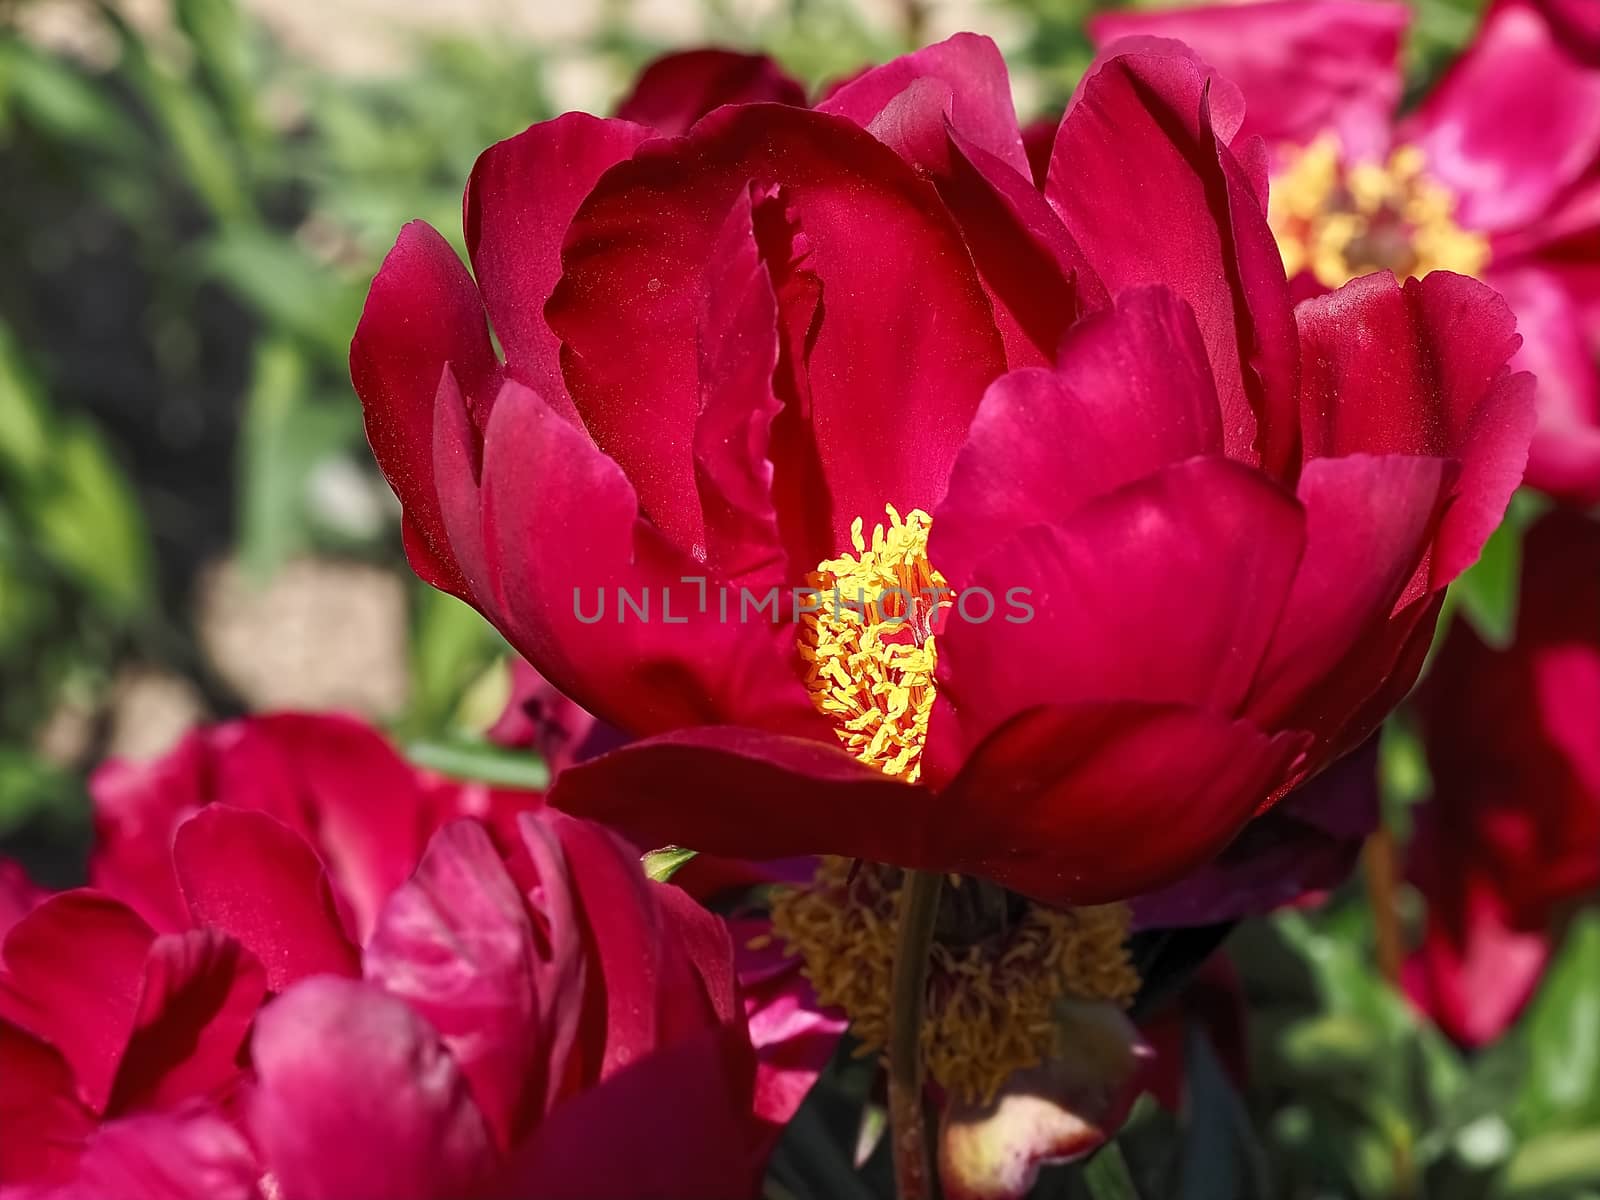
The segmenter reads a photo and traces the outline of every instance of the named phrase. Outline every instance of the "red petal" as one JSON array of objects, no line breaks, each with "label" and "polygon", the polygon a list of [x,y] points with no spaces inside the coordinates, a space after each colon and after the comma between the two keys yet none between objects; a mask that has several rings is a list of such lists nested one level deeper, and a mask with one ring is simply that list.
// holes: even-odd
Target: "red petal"
[{"label": "red petal", "polygon": [[205,1108],[192,1107],[178,1112],[141,1114],[102,1126],[88,1146],[69,1196],[84,1198],[115,1197],[119,1200],[257,1200],[260,1170],[249,1145],[229,1121]]},{"label": "red petal", "polygon": [[218,805],[210,806],[183,824],[176,833],[173,854],[180,886],[196,924],[212,926],[233,936],[263,964],[270,989],[279,993],[298,978],[326,972],[354,977],[359,975],[359,954],[341,928],[327,876],[310,847],[297,835],[267,814]]},{"label": "red petal", "polygon": [[[559,411],[571,412],[560,370],[558,340],[544,320],[544,307],[561,273],[560,248],[571,218],[602,174],[652,135],[647,127],[622,120],[602,120],[583,113],[572,113],[539,124],[482,152],[475,165],[464,196],[463,214],[466,242],[488,314],[507,359],[507,367]],[[468,397],[474,397],[475,382],[458,368],[458,377]]]},{"label": "red petal", "polygon": [[499,369],[485,325],[482,305],[471,278],[445,239],[423,221],[406,225],[375,279],[351,345],[350,367],[354,386],[362,401],[368,438],[377,461],[405,509],[411,536],[407,547],[414,569],[429,583],[464,596],[465,586],[446,538],[435,492],[433,454],[434,398],[447,362],[470,399],[485,406],[492,400]]},{"label": "red petal", "polygon": [[1521,478],[1534,419],[1532,378],[1508,373],[1506,363],[1519,344],[1509,307],[1480,282],[1445,272],[1434,272],[1422,280],[1410,279],[1402,289],[1388,273],[1362,277],[1327,295],[1303,302],[1297,310],[1303,368],[1301,401],[1307,458],[1358,453],[1430,455],[1457,458],[1463,466],[1433,546],[1426,587],[1440,589],[1475,560]]},{"label": "red petal", "polygon": [[703,116],[724,104],[769,102],[805,106],[805,90],[768,56],[705,48],[664,55],[645,67],[628,96],[618,104],[617,117],[649,127],[662,135],[675,136],[684,133]]},{"label": "red petal", "polygon": [[0,1130],[0,1185],[57,1182],[72,1176],[84,1142],[95,1128],[95,1118],[78,1099],[71,1069],[57,1051],[5,1019],[0,1019]]},{"label": "red petal", "polygon": [[103,1112],[138,1016],[147,955],[156,934],[126,906],[98,892],[82,889],[51,897],[11,929],[0,949],[0,1015],[52,1045],[71,1066],[82,1099],[94,1111]]},{"label": "red petal", "polygon": [[1294,408],[1296,363],[1293,324],[1280,255],[1264,214],[1264,199],[1227,143],[1237,93],[1213,78],[1188,50],[1175,43],[1154,42],[1110,59],[1088,76],[1057,134],[1046,194],[1110,291],[1151,283],[1168,284],[1193,308],[1217,379],[1228,456],[1255,464],[1278,476],[1291,476],[1298,461],[1299,423]]}]

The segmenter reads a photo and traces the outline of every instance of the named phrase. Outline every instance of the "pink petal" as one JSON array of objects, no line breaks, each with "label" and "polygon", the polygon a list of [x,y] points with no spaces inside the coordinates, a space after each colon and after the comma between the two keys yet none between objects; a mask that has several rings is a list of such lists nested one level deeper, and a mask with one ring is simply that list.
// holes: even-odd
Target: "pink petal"
[{"label": "pink petal", "polygon": [[0,940],[20,920],[50,894],[33,884],[21,864],[0,858]]},{"label": "pink petal", "polygon": [[665,136],[683,135],[699,118],[725,104],[768,102],[805,106],[805,90],[769,57],[714,48],[704,48],[663,55],[644,68],[630,93],[618,104],[617,117],[648,127]]},{"label": "pink petal", "polygon": [[500,370],[489,340],[481,303],[471,278],[445,239],[423,221],[406,225],[374,281],[351,346],[351,376],[363,406],[367,435],[379,465],[405,509],[408,528],[407,550],[414,569],[428,582],[462,596],[466,589],[444,531],[435,492],[433,455],[434,397],[447,362],[471,399],[485,406],[491,401]]},{"label": "pink petal", "polygon": [[234,1126],[214,1112],[197,1107],[169,1113],[140,1114],[102,1126],[90,1141],[69,1194],[82,1200],[115,1197],[119,1200],[257,1200],[259,1171],[250,1147]]},{"label": "pink petal", "polygon": [[[1242,703],[1282,611],[1304,547],[1304,514],[1296,501],[1259,473],[1224,458],[1198,458],[1175,464],[1082,506],[1059,525],[1030,525],[1001,543],[963,583],[992,597],[1000,615],[981,622],[960,607],[939,639],[938,695],[929,746],[959,730],[962,744],[970,749],[1010,717],[1035,705],[1127,700],[1192,705],[1230,716]],[[1012,616],[1012,590],[1023,589],[1031,614]]]},{"label": "pink petal", "polygon": [[[608,174],[575,217],[563,256],[564,275],[546,311],[566,345],[562,362],[574,400],[597,444],[619,464],[638,490],[640,508],[682,545],[693,547],[697,531],[684,517],[683,497],[693,492],[693,463],[687,430],[697,407],[697,375],[693,332],[708,258],[730,207],[753,179],[778,187],[810,253],[803,265],[827,297],[797,370],[809,399],[809,422],[797,411],[789,445],[777,456],[781,494],[789,464],[817,463],[833,503],[831,525],[837,544],[845,544],[852,519],[881,512],[885,503],[929,509],[941,493],[951,461],[985,387],[1003,368],[1003,351],[980,281],[933,189],[884,145],[842,119],[785,107],[728,107],[705,119],[684,139],[651,148]],[[795,503],[818,504],[815,490]]]},{"label": "pink petal", "polygon": [[364,956],[365,976],[430,1022],[467,1081],[478,1106],[502,1147],[510,1145],[542,1104],[549,1067],[542,1052],[535,997],[535,932],[521,897],[482,826],[464,820],[445,827],[433,839],[414,876],[388,899]]},{"label": "pink petal", "polygon": [[1088,25],[1096,44],[1107,48],[1123,37],[1146,36],[1177,39],[1242,91],[1247,105],[1240,137],[1261,136],[1270,144],[1306,145],[1326,131],[1336,132],[1346,154],[1358,159],[1384,156],[1389,148],[1390,124],[1403,92],[1399,49],[1411,17],[1405,5],[1356,0],[1265,0],[1259,3],[1206,5],[1164,10],[1123,10],[1097,14]]},{"label": "pink petal", "polygon": [[1483,284],[1448,272],[1434,272],[1423,280],[1409,279],[1402,289],[1387,272],[1352,281],[1334,293],[1303,302],[1297,310],[1303,368],[1301,403],[1307,459],[1356,453],[1428,455],[1457,458],[1462,468],[1434,543],[1425,586],[1440,589],[1475,560],[1521,478],[1534,419],[1532,379],[1524,374],[1510,375],[1505,364],[1519,344],[1510,309]]},{"label": "pink petal", "polygon": [[[508,369],[559,410],[570,412],[561,375],[558,340],[546,324],[542,312],[561,272],[560,247],[571,218],[601,175],[651,136],[651,130],[630,120],[602,120],[583,113],[569,113],[554,120],[542,122],[485,150],[476,161],[464,198],[463,215],[467,247],[489,317],[505,353]],[[458,378],[468,397],[476,396],[474,380],[458,369]]]},{"label": "pink petal", "polygon": [[1015,1072],[992,1103],[948,1101],[940,1122],[938,1161],[943,1194],[950,1200],[1020,1200],[1032,1190],[1042,1165],[1075,1161],[1096,1150],[1117,1133],[1140,1092],[1142,1076],[1153,1053],[1121,1010],[1108,1003],[1077,1003],[1064,1010],[1066,1052],[1032,1070]]},{"label": "pink petal", "polygon": [[1191,311],[1166,289],[1148,288],[1123,293],[1115,310],[1086,317],[1075,325],[1062,346],[1056,369],[1012,372],[994,383],[987,392],[951,474],[949,489],[934,518],[929,558],[958,589],[970,581],[978,562],[1007,535],[1034,523],[1063,521],[1086,501],[1180,460],[1221,451],[1222,435],[1215,388]]},{"label": "pink petal", "polygon": [[233,809],[220,804],[210,806],[183,824],[176,833],[173,854],[180,886],[196,925],[211,926],[234,937],[264,965],[269,989],[279,993],[299,978],[324,972],[355,977],[359,975],[359,953],[342,930],[327,876],[312,850],[298,835],[264,813]]},{"label": "pink petal", "polygon": [[1530,264],[1493,270],[1487,280],[1515,310],[1523,344],[1511,361],[1515,369],[1528,371],[1535,377],[1538,423],[1530,447],[1526,483],[1581,506],[1600,504],[1600,374],[1585,335],[1578,300],[1556,271]]},{"label": "pink petal", "polygon": [[70,1065],[83,1101],[94,1111],[103,1112],[139,1013],[146,957],[156,934],[127,907],[101,893],[83,889],[58,894],[41,904],[11,929],[0,949],[0,1016],[50,1044]]},{"label": "pink petal", "polygon": [[1600,149],[1600,73],[1570,54],[1534,4],[1514,0],[1492,7],[1474,41],[1425,99],[1419,109],[1401,128],[1397,137],[1424,150],[1428,172],[1458,193],[1458,217],[1467,227],[1508,231],[1538,218],[1559,194],[1593,164]]},{"label": "pink petal", "polygon": [[249,1104],[249,1129],[285,1200],[434,1200],[477,1195],[496,1159],[490,1137],[465,1079],[431,1026],[404,1003],[367,984],[324,976],[303,981],[266,1008],[258,1019],[252,1047],[259,1083]]},{"label": "pink petal", "polygon": [[1215,78],[1180,44],[1150,40],[1129,53],[1115,55],[1090,72],[1058,132],[1045,193],[1111,293],[1150,283],[1168,284],[1193,308],[1217,379],[1227,454],[1281,476],[1291,476],[1298,459],[1298,421],[1294,412],[1295,348],[1288,292],[1280,256],[1249,171],[1228,145],[1239,112],[1237,92]]}]

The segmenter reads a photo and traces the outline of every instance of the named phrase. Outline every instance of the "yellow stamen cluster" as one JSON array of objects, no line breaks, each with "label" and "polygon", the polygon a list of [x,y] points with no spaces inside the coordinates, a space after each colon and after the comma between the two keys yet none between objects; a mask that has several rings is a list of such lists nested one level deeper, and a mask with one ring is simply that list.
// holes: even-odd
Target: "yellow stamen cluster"
[{"label": "yellow stamen cluster", "polygon": [[1402,278],[1442,269],[1475,276],[1487,266],[1491,252],[1485,235],[1462,229],[1455,221],[1456,198],[1449,189],[1426,174],[1423,151],[1414,146],[1398,146],[1385,162],[1343,163],[1339,138],[1326,133],[1301,150],[1271,182],[1269,220],[1289,277],[1309,270],[1324,287],[1335,288],[1360,275],[1387,268]]},{"label": "yellow stamen cluster", "polygon": [[[1061,1044],[1057,1007],[1070,1000],[1130,1003],[1140,984],[1125,947],[1130,915],[1125,904],[1058,910],[1027,903],[1019,914],[974,941],[956,942],[936,938],[932,951],[922,1049],[930,1078],[963,1100],[988,1103],[1012,1072],[1032,1067],[1069,1049]],[[805,961],[805,971],[821,1002],[847,1011],[862,1054],[882,1053],[887,1044],[891,1012],[891,976],[902,873],[889,868],[828,858],[809,887],[783,890],[773,898],[773,932]],[[977,888],[977,882],[957,880],[946,889]]]},{"label": "yellow stamen cluster", "polygon": [[863,538],[863,522],[858,516],[850,529],[855,553],[821,563],[806,582],[820,593],[814,611],[803,614],[798,645],[806,666],[806,684],[817,709],[832,720],[839,738],[854,756],[888,774],[915,781],[920,774],[921,756],[935,695],[933,623],[946,583],[928,562],[926,550],[931,517],[915,509],[903,519],[892,505],[886,507],[889,524],[874,527],[870,547]]}]

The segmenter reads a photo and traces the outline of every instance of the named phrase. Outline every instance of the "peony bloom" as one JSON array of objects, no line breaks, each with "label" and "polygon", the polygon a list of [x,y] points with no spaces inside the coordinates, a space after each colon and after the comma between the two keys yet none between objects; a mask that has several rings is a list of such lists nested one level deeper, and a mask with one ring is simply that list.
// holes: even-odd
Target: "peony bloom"
[{"label": "peony bloom", "polygon": [[1412,846],[1411,877],[1428,902],[1423,943],[1407,965],[1406,985],[1413,999],[1453,1037],[1469,1046],[1490,1042],[1514,1019],[1540,979],[1563,910],[1600,886],[1600,538],[1600,523],[1573,514],[1557,513],[1544,517],[1526,536],[1517,640],[1504,651],[1486,647],[1466,622],[1455,621],[1416,699],[1434,780],[1434,795],[1420,812],[1417,838]]},{"label": "peony bloom", "polygon": [[194,928],[159,935],[121,902],[89,889],[53,896],[15,926],[0,947],[0,1194],[20,1196],[249,1197],[443,1200],[471,1196],[754,1196],[774,1128],[756,1114],[755,1061],[739,1003],[726,927],[676,889],[644,880],[634,851],[600,828],[550,811],[518,818],[519,841],[503,855],[482,823],[457,820],[436,833],[414,876],[386,899],[364,951],[342,942],[331,908],[319,927],[303,919],[329,893],[295,869],[269,875],[245,848],[291,834],[267,816],[216,806],[181,825],[174,854]]},{"label": "peony bloom", "polygon": [[1402,276],[1449,270],[1480,277],[1503,294],[1518,315],[1523,344],[1513,364],[1537,375],[1539,422],[1528,461],[1528,483],[1564,498],[1589,505],[1600,501],[1600,222],[1595,206],[1600,166],[1600,9],[1588,0],[1495,0],[1472,44],[1412,113],[1396,116],[1402,89],[1400,46],[1410,8],[1365,0],[1268,0],[1257,3],[1100,15],[1090,27],[1103,46],[1132,35],[1178,38],[1243,90],[1248,109],[1243,131],[1266,139],[1271,180],[1270,220],[1299,295],[1337,287],[1356,275],[1387,268]]},{"label": "peony bloom", "polygon": [[473,602],[563,694],[642,741],[562,774],[556,801],[618,825],[637,841],[761,858],[815,851],[975,876],[1049,902],[1094,904],[1154,889],[1214,855],[1255,812],[1363,740],[1412,682],[1446,584],[1474,559],[1520,477],[1531,420],[1531,382],[1504,367],[1518,343],[1507,307],[1477,282],[1442,273],[1402,286],[1376,275],[1291,309],[1254,142],[1235,140],[1245,113],[1236,90],[1170,43],[1108,58],[1093,71],[1059,129],[1043,195],[1032,186],[1002,62],[987,40],[961,36],[860,76],[812,110],[768,102],[725,105],[676,138],[630,122],[567,114],[487,150],[466,189],[465,230],[476,281],[433,229],[408,225],[374,282],[350,357],[374,452],[405,507],[407,550],[422,577]]}]

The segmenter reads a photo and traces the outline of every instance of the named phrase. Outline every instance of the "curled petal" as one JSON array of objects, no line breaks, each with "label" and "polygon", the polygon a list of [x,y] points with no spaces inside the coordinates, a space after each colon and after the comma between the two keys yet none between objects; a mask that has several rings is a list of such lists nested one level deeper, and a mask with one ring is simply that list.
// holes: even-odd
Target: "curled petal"
[{"label": "curled petal", "polygon": [[620,102],[616,113],[619,119],[648,127],[665,136],[682,135],[704,115],[725,104],[768,102],[805,106],[805,90],[767,55],[745,54],[713,47],[663,55],[644,68],[627,97]]}]

